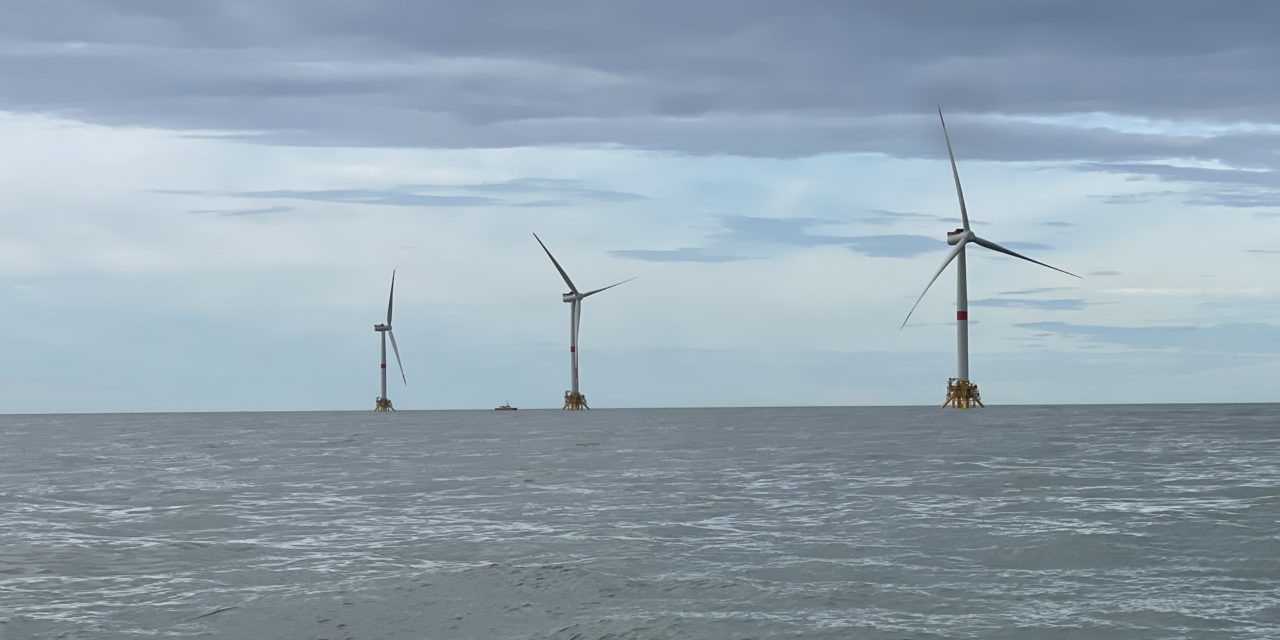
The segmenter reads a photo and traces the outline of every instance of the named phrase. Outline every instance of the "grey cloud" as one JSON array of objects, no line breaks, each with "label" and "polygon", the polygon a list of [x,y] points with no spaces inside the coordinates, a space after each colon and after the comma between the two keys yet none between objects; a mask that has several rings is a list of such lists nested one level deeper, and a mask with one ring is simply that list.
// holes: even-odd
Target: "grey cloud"
[{"label": "grey cloud", "polygon": [[1280,250],[1253,249],[1246,250],[1250,253],[1265,254],[1280,254]]},{"label": "grey cloud", "polygon": [[575,203],[569,200],[561,199],[546,199],[542,200],[538,200],[515,203],[515,206],[530,208],[550,208],[571,206]]},{"label": "grey cloud", "polygon": [[1280,190],[1275,191],[1256,191],[1250,192],[1230,191],[1202,192],[1184,200],[1186,204],[1216,206],[1222,206],[1238,208],[1270,208],[1280,206]]},{"label": "grey cloud", "polygon": [[1234,184],[1268,187],[1280,187],[1280,174],[1267,170],[1223,169],[1219,168],[1191,167],[1154,163],[1109,163],[1096,162],[1081,164],[1080,168],[1087,170],[1149,177],[1163,181],[1217,183]]},{"label": "grey cloud", "polygon": [[483,3],[401,0],[373,0],[356,4],[307,0],[225,0],[207,3],[110,0],[45,0],[12,2],[0,27],[0,72],[7,80],[0,108],[107,124],[158,127],[274,144],[465,148],[489,148],[534,145],[614,145],[688,153],[784,157],[833,152],[871,152],[903,157],[943,157],[932,106],[941,101],[954,117],[957,152],[965,159],[1138,161],[1167,158],[1224,159],[1235,165],[1274,165],[1275,135],[1172,136],[1027,122],[1003,116],[1108,113],[1150,118],[1275,122],[1280,110],[1275,84],[1257,80],[1271,76],[1280,46],[1272,35],[1280,6],[1239,0],[1208,4],[1191,0],[1027,4],[1014,0],[879,4],[822,2],[799,9],[789,3],[661,0],[639,4],[499,1]]},{"label": "grey cloud", "polygon": [[[722,229],[705,236],[705,246],[675,249],[641,250],[617,250],[612,253],[621,257],[650,260],[705,262],[763,256],[782,248],[812,248],[832,246],[844,247],[853,252],[871,257],[885,257],[906,258],[933,252],[943,253],[945,246],[944,240],[927,236],[899,234],[859,235],[838,235],[814,232],[817,228],[841,225],[837,221],[821,218],[767,218],[747,216],[723,216],[719,219]],[[1004,246],[1026,249],[1048,249],[1047,244],[1010,242]]]},{"label": "grey cloud", "polygon": [[1187,204],[1202,206],[1222,206],[1238,208],[1280,207],[1280,173],[1270,170],[1227,169],[1177,166],[1162,164],[1132,163],[1086,163],[1078,166],[1084,170],[1126,174],[1160,181],[1190,183],[1186,191],[1158,191],[1102,197],[1107,204],[1137,204],[1150,202],[1160,197],[1175,196]]},{"label": "grey cloud", "polygon": [[732,262],[752,259],[746,256],[723,254],[716,253],[702,248],[691,247],[668,250],[617,250],[609,251],[610,254],[620,257],[653,262],[684,262],[715,263]]},{"label": "grey cloud", "polygon": [[[906,222],[917,221],[939,222],[950,224],[959,224],[958,214],[954,216],[944,216],[918,213],[914,212],[905,212],[877,209],[867,210],[867,214],[860,217],[859,221],[871,224],[884,225]],[[975,220],[970,220],[975,224],[988,224]]]},{"label": "grey cloud", "polygon": [[[634,193],[594,188],[589,186],[583,180],[538,178],[522,178],[508,181],[465,185],[459,187],[467,190],[481,192],[509,194],[556,193],[580,199],[617,203],[647,200],[646,196]],[[437,185],[418,185],[427,188],[441,188]]]},{"label": "grey cloud", "polygon": [[171,189],[152,189],[147,191],[151,193],[173,195],[204,195],[209,192],[199,190]]},{"label": "grey cloud", "polygon": [[794,245],[806,247],[839,244],[844,240],[836,236],[812,234],[807,230],[817,226],[838,225],[838,221],[816,218],[769,218],[745,216],[724,216],[720,220],[725,230],[711,236],[714,239],[728,243],[750,243]]},{"label": "grey cloud", "polygon": [[941,240],[925,236],[892,234],[884,235],[850,236],[810,233],[811,228],[838,224],[831,220],[812,218],[796,218],[780,219],[739,216],[722,217],[722,223],[726,230],[711,236],[713,242],[729,246],[782,245],[805,247],[834,246],[844,246],[852,251],[873,257],[909,257],[934,250],[943,245]]},{"label": "grey cloud", "polygon": [[1205,352],[1218,352],[1248,354],[1253,353],[1280,353],[1280,325],[1257,323],[1242,323],[1200,326],[1142,326],[1130,327],[1095,325],[1083,325],[1060,322],[1021,323],[1014,326],[1095,342],[1114,344],[1146,349],[1172,349]]},{"label": "grey cloud", "polygon": [[294,211],[295,207],[283,206],[277,206],[275,207],[240,209],[200,209],[188,210],[189,213],[198,214],[216,215],[225,217],[248,216],[264,215]]},{"label": "grey cloud", "polygon": [[[381,189],[339,189],[305,190],[288,189],[224,192],[166,189],[152,189],[153,193],[176,195],[208,195],[252,199],[281,199],[331,203],[362,204],[410,207],[490,207],[503,206],[526,207],[561,207],[589,203],[618,204],[646,200],[646,196],[633,193],[593,188],[581,181],[539,178],[526,178],[503,182],[451,185],[429,184],[406,185]],[[275,212],[276,208],[257,210],[243,210],[251,213]],[[204,212],[229,214],[227,210],[207,210]],[[517,199],[521,197],[536,198],[531,200]],[[476,193],[485,193],[493,195],[473,195]]]},{"label": "grey cloud", "polygon": [[1116,270],[1105,269],[1099,270],[1091,271],[1088,275],[1096,277],[1103,277],[1118,276],[1123,274]]},{"label": "grey cloud", "polygon": [[1085,308],[1086,304],[1084,300],[1076,298],[1064,299],[1039,299],[1017,298],[987,298],[969,301],[971,306],[1014,308],[1030,308],[1050,310],[1080,310]]},{"label": "grey cloud", "polygon": [[1023,295],[1036,295],[1045,293],[1069,290],[1075,289],[1075,287],[1041,287],[1039,288],[1025,289],[1000,292],[998,295],[1004,296]]},{"label": "grey cloud", "polygon": [[872,257],[910,257],[939,250],[939,241],[933,237],[914,235],[872,235],[848,237],[845,243],[851,251]]},{"label": "grey cloud", "polygon": [[1172,190],[1160,190],[1135,193],[1104,195],[1092,197],[1106,204],[1117,205],[1144,204],[1168,197],[1185,195],[1184,193]]},{"label": "grey cloud", "polygon": [[781,247],[815,247],[846,243],[848,238],[808,233],[814,227],[839,224],[835,221],[818,218],[768,218],[745,216],[720,216],[721,230],[706,235],[704,239],[706,246],[674,249],[631,249],[610,251],[614,255],[627,258],[652,261],[721,262],[760,257]]},{"label": "grey cloud", "polygon": [[496,206],[505,202],[494,198],[471,196],[450,196],[428,195],[392,190],[354,189],[333,189],[331,190],[280,190],[236,192],[228,194],[234,197],[257,199],[290,199],[323,202],[402,206],[448,207]]},{"label": "grey cloud", "polygon": [[[938,142],[936,115],[795,115],[791,118],[728,111],[694,119],[635,115],[518,119],[489,123],[465,123],[443,114],[400,110],[377,110],[377,120],[388,124],[387,128],[354,131],[345,123],[349,115],[334,105],[311,107],[301,103],[291,107],[285,104],[271,106],[280,113],[263,114],[275,124],[254,130],[248,121],[237,128],[246,132],[228,133],[225,138],[261,143],[306,146],[362,146],[464,148],[491,148],[521,146],[615,146],[698,155],[735,155],[777,158],[801,157],[834,152],[883,154],[901,158],[945,158],[945,148]],[[1268,143],[1258,139],[1228,142],[1221,139],[1134,133],[974,116],[949,119],[960,162],[975,160],[1006,161],[1156,160],[1179,156],[1207,160],[1242,159]]]}]

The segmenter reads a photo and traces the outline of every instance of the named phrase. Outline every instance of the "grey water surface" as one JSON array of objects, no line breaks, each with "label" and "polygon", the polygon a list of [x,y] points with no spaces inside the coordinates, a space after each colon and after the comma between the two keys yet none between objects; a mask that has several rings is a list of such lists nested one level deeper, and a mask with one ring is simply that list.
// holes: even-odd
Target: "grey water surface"
[{"label": "grey water surface", "polygon": [[1190,405],[1182,406],[997,407],[968,412],[921,408],[821,408],[474,412],[176,414],[0,416],[0,638],[478,638],[647,639],[651,638],[1054,639],[1280,638],[1280,407],[1273,405]]}]

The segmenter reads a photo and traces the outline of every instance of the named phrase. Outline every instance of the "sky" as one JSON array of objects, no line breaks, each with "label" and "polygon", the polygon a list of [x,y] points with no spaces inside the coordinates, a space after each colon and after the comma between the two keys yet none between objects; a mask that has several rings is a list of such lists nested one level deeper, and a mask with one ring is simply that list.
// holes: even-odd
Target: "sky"
[{"label": "sky", "polygon": [[0,412],[370,410],[378,393],[378,334],[393,268],[398,274],[394,323],[408,385],[393,376],[389,395],[399,409],[558,407],[569,382],[566,288],[531,234],[537,232],[581,289],[639,278],[583,302],[581,387],[593,407],[940,404],[956,368],[953,270],[935,282],[905,328],[902,320],[946,255],[945,233],[960,224],[937,108],[944,109],[975,232],[1081,279],[981,249],[969,249],[971,374],[988,404],[1266,402],[1280,399],[1280,88],[1279,4],[1234,1],[898,2],[671,1],[169,0],[7,0],[0,38]]}]

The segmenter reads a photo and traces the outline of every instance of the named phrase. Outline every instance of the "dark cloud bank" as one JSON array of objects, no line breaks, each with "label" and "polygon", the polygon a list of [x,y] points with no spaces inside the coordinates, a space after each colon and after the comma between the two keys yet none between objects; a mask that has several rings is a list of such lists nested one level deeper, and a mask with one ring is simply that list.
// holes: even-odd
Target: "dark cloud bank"
[{"label": "dark cloud bank", "polygon": [[[315,0],[176,2],[169,0],[10,0],[0,21],[0,110],[54,115],[93,123],[161,127],[202,135],[273,144],[461,148],[488,148],[539,145],[611,145],[683,153],[788,157],[837,152],[874,152],[900,157],[942,158],[932,107],[941,102],[951,115],[957,149],[964,160],[1082,162],[1082,168],[1189,186],[1187,202],[1238,207],[1280,207],[1280,133],[1258,129],[1218,129],[1212,134],[1161,133],[1178,127],[1134,129],[1066,124],[1053,116],[1096,113],[1167,121],[1280,124],[1280,85],[1270,81],[1280,60],[1280,3],[1176,0],[1026,2],[1019,0],[790,3],[760,0],[574,2],[373,0],[362,2]],[[1186,160],[1220,161],[1225,169],[1186,169]]]},{"label": "dark cloud bank", "polygon": [[[227,131],[261,139],[320,144],[422,145],[471,147],[564,143],[616,143],[689,152],[777,155],[866,150],[938,156],[932,128],[921,122],[939,101],[956,114],[1039,114],[1106,112],[1147,117],[1276,122],[1279,88],[1267,82],[1277,61],[1280,5],[1253,2],[1139,1],[1025,2],[1021,0],[883,3],[659,0],[611,3],[494,1],[485,3],[382,0],[355,3],[320,0],[225,0],[196,3],[162,0],[12,0],[0,25],[6,109],[57,113],[102,122]],[[1187,138],[1113,134],[987,121],[964,149],[971,158],[1014,154],[988,126],[1022,138],[1025,157],[1136,157],[1187,148],[1203,153],[1232,140],[1199,145]],[[909,130],[925,127],[928,144],[920,147]]]}]

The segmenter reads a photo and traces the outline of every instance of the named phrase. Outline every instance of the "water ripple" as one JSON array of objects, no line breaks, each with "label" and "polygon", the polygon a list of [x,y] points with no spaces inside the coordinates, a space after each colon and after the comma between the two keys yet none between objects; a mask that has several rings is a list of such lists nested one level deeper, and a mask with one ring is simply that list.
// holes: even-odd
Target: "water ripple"
[{"label": "water ripple", "polygon": [[793,409],[554,412],[446,412],[0,417],[0,638],[88,637],[347,638],[716,638],[754,636],[809,638],[1280,638],[1280,435],[1273,426],[1274,406],[1003,408],[971,413],[916,409]]}]

